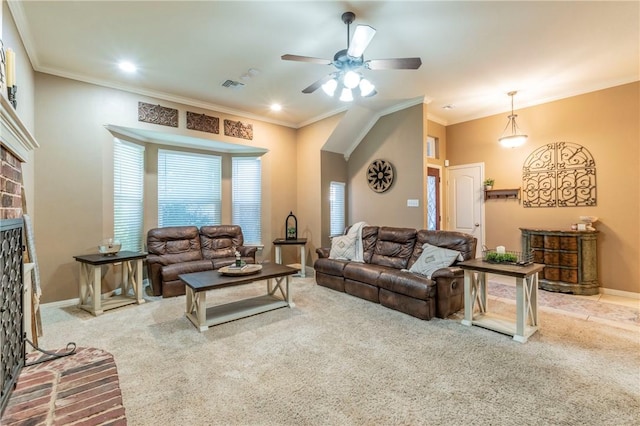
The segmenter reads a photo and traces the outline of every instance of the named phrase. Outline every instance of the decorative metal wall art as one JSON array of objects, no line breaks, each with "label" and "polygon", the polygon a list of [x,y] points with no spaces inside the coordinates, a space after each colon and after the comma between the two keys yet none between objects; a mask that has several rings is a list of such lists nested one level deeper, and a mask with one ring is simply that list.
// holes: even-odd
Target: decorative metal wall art
[{"label": "decorative metal wall art", "polygon": [[217,134],[219,133],[219,118],[198,113],[187,111],[186,114],[187,129]]},{"label": "decorative metal wall art", "polygon": [[557,142],[537,148],[525,161],[523,168],[523,207],[562,207],[595,206],[597,201],[596,192],[596,173],[595,162],[589,151],[583,146],[568,142]]},{"label": "decorative metal wall art", "polygon": [[391,163],[382,159],[375,159],[369,166],[367,170],[367,181],[370,188],[374,191],[380,193],[387,191],[392,185],[394,178],[394,171]]},{"label": "decorative metal wall art", "polygon": [[249,140],[253,140],[253,133],[252,124],[244,124],[239,121],[235,121],[224,119],[224,131],[225,135]]},{"label": "decorative metal wall art", "polygon": [[151,104],[142,102],[138,102],[138,121],[173,127],[178,127],[178,110],[176,109]]}]

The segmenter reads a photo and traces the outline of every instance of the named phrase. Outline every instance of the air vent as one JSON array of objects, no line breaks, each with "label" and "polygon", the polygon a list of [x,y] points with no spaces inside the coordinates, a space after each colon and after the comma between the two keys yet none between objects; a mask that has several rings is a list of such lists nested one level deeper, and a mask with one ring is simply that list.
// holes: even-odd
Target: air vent
[{"label": "air vent", "polygon": [[238,89],[244,86],[244,84],[237,81],[233,81],[233,80],[228,79],[222,83],[222,85],[223,87],[232,88]]}]

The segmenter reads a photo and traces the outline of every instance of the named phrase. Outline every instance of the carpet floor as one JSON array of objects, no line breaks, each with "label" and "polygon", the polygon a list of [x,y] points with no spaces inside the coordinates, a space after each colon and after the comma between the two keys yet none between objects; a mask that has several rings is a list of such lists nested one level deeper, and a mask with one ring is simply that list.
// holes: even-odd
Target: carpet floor
[{"label": "carpet floor", "polygon": [[[351,296],[316,285],[313,278],[297,278],[292,281],[294,308],[285,308],[216,326],[200,334],[184,316],[185,298],[149,298],[145,304],[125,307],[94,317],[76,307],[42,307],[43,336],[39,346],[58,349],[73,340],[78,346],[101,348],[115,356],[128,425],[430,425],[638,425],[640,416],[640,328],[621,328],[560,314],[555,310],[540,309],[540,328],[525,345],[515,342],[508,336],[480,328],[462,326],[457,317],[424,321]],[[207,298],[222,303],[264,292],[264,282],[213,291]],[[515,306],[504,287],[500,296],[490,298],[489,311],[515,318]]]}]

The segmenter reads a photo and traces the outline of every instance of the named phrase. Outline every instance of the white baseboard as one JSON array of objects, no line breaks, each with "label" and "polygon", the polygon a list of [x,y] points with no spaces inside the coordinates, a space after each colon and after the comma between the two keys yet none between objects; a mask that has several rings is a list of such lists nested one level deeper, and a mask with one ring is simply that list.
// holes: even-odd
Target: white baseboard
[{"label": "white baseboard", "polygon": [[600,293],[603,294],[621,297],[633,299],[640,299],[640,293],[624,291],[614,289],[610,289],[601,287],[600,289]]}]

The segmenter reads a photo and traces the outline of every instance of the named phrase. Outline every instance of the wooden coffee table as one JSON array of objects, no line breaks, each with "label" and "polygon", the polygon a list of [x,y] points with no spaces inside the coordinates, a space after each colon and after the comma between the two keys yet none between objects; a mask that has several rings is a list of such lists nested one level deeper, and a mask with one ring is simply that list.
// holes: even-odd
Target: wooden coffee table
[{"label": "wooden coffee table", "polygon": [[[265,263],[259,272],[248,275],[224,275],[218,270],[199,272],[179,275],[179,278],[185,283],[186,295],[186,316],[201,332],[206,330],[211,326],[258,314],[283,307],[294,307],[290,290],[290,277],[299,271],[294,268],[277,264]],[[267,280],[267,293],[261,296],[244,299],[225,304],[206,307],[206,296],[208,291],[233,286],[243,285],[262,280]]]}]

